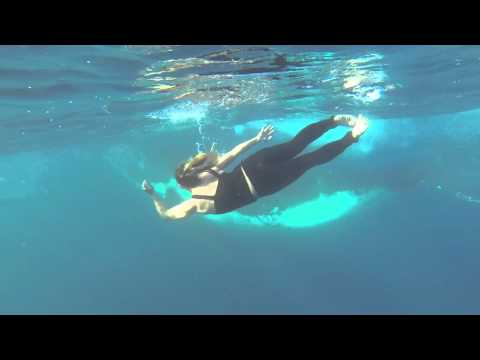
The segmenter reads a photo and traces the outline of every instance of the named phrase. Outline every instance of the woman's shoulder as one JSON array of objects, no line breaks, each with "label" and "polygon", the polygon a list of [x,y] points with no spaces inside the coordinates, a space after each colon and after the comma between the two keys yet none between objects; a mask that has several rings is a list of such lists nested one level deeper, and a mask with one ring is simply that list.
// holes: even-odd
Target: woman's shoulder
[{"label": "woman's shoulder", "polygon": [[217,166],[212,166],[214,167],[209,168],[218,174],[220,174],[224,173],[224,170],[221,168]]},{"label": "woman's shoulder", "polygon": [[224,170],[216,166],[215,166],[205,169],[198,173],[199,178],[202,179],[207,179],[216,178],[224,173]]},{"label": "woman's shoulder", "polygon": [[213,175],[220,174],[224,173],[224,169],[220,167],[216,166],[210,166],[210,167],[202,169],[199,173],[204,174],[209,174]]}]

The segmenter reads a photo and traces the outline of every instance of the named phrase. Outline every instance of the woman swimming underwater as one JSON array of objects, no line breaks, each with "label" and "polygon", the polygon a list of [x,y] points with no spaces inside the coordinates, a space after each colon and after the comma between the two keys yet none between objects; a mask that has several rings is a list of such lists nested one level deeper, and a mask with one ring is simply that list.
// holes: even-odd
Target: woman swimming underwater
[{"label": "woman swimming underwater", "polygon": [[[200,153],[191,159],[180,164],[176,170],[176,181],[184,188],[191,192],[191,198],[171,208],[166,208],[162,201],[148,181],[144,180],[142,186],[143,190],[151,196],[157,212],[162,218],[173,220],[184,219],[196,213],[205,214],[223,214],[238,209],[254,202],[262,197],[274,194],[292,183],[303,175],[307,170],[330,161],[343,152],[346,148],[355,143],[368,127],[367,119],[361,116],[356,117],[351,115],[336,115],[326,120],[318,121],[307,126],[303,129],[290,141],[261,149],[248,157],[244,160],[229,173],[224,170],[227,165],[252,146],[261,142],[270,140],[274,131],[271,125],[263,127],[257,136],[236,146],[230,151],[221,155],[216,152]],[[349,126],[352,130],[339,140],[329,143],[312,152],[296,157],[311,143],[328,131],[340,125]]]}]

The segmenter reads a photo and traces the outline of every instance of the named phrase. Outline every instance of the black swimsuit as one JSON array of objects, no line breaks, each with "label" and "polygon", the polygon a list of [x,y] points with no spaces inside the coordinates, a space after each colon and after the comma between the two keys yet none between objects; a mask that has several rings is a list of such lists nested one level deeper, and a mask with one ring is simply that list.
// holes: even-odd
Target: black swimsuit
[{"label": "black swimsuit", "polygon": [[203,170],[218,178],[218,186],[214,196],[204,195],[192,195],[192,198],[200,199],[213,200],[216,214],[223,214],[238,209],[255,201],[256,199],[251,192],[241,169],[241,165],[239,165],[230,173],[225,172],[221,174],[219,174],[211,168]]}]

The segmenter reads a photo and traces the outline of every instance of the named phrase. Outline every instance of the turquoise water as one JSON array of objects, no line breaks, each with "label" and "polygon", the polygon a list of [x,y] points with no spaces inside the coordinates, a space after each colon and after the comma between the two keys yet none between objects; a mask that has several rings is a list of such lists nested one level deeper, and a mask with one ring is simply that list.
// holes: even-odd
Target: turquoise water
[{"label": "turquoise water", "polygon": [[[479,260],[480,149],[480,47],[474,46],[0,46],[0,314],[480,314]],[[196,216],[180,222],[165,222],[157,216],[148,197],[140,189],[141,180],[149,179],[171,207],[187,196],[174,182],[173,174],[176,164],[214,143],[222,152],[253,136],[268,122],[277,128],[271,144],[286,141],[311,122],[338,113],[363,114],[370,119],[370,128],[362,139],[334,161],[312,170],[282,192],[227,215]],[[311,145],[307,152],[342,136],[348,130],[338,127]]]}]

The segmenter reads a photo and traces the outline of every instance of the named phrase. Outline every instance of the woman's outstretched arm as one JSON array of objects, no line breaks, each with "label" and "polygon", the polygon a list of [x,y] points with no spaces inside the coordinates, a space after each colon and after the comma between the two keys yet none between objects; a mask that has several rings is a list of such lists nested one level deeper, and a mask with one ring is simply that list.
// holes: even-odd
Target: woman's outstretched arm
[{"label": "woman's outstretched arm", "polygon": [[151,185],[145,180],[143,181],[142,187],[145,192],[150,195],[153,202],[156,210],[159,216],[164,219],[169,220],[177,220],[184,219],[196,213],[196,206],[195,202],[190,199],[183,202],[173,207],[168,209],[162,202],[162,201]]},{"label": "woman's outstretched arm", "polygon": [[226,153],[221,155],[218,159],[218,160],[215,166],[219,168],[224,168],[242,153],[254,145],[258,143],[258,142],[255,137],[251,139],[246,141],[234,147],[233,149]]},{"label": "woman's outstretched arm", "polygon": [[254,145],[264,140],[270,140],[274,131],[272,126],[268,125],[263,127],[257,135],[257,136],[238,145],[228,152],[220,156],[216,165],[218,168],[223,168],[233,161],[234,159]]}]

